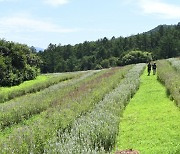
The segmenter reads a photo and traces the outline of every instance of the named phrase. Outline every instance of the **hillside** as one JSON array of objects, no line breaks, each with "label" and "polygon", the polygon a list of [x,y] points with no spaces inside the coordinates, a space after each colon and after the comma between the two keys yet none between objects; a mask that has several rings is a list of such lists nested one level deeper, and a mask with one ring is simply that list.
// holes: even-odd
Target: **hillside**
[{"label": "hillside", "polygon": [[[92,41],[90,42],[86,41],[82,43],[74,45],[64,45],[64,46],[53,44],[49,44],[48,48],[44,50],[37,48],[33,47],[29,47],[25,45],[4,40],[0,40],[0,85],[9,86],[16,85],[24,81],[28,80],[33,79],[38,75],[40,66],[42,73],[67,72],[89,70],[99,69],[125,65],[149,61],[164,58],[169,58],[173,57],[180,56],[180,25],[179,23],[176,25],[160,25],[150,31],[127,37],[121,37],[108,39],[105,37],[96,41]],[[41,51],[37,53],[37,49]]]},{"label": "hillside", "polygon": [[[156,27],[147,32],[144,32],[148,34],[149,34],[161,31],[162,29],[166,29],[169,28],[167,29],[173,28],[177,25],[169,25],[163,24],[165,25],[159,25]],[[179,23],[178,22],[178,24],[179,24]]]},{"label": "hillside", "polygon": [[[146,62],[152,60],[180,56],[180,24],[175,25],[162,25],[158,26],[150,31],[127,37],[121,37],[108,39],[105,37],[96,41],[92,41],[90,42],[86,41],[83,43],[77,44],[73,46],[71,45],[67,45],[63,46],[54,44],[50,44],[47,49],[44,50],[44,52],[39,52],[38,55],[43,59],[44,63],[41,68],[42,72],[46,73],[47,72],[61,72],[72,71],[85,70],[106,68],[111,67],[124,65],[133,63]],[[130,51],[134,51],[133,53]]]}]

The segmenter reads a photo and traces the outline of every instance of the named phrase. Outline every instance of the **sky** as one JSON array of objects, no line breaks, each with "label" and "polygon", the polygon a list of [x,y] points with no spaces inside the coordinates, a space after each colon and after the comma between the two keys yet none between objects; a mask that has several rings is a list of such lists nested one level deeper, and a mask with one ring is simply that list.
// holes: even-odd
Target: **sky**
[{"label": "sky", "polygon": [[122,36],[124,37],[148,31],[161,24],[177,24],[180,20],[180,0],[0,0],[0,39],[4,39],[8,41],[12,41],[21,43],[36,47],[47,48],[50,43],[65,45],[70,44],[72,45],[86,41],[95,41],[106,36],[110,40],[113,36],[118,37]]}]

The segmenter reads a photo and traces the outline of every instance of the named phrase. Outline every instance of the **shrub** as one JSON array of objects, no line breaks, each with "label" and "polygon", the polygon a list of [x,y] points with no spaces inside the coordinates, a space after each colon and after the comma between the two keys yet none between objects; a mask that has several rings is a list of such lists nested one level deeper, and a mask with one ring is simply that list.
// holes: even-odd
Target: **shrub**
[{"label": "shrub", "polygon": [[151,53],[139,51],[131,51],[128,53],[123,57],[122,56],[121,64],[123,65],[132,64],[141,63],[145,63],[152,60],[152,56]]},{"label": "shrub", "polygon": [[39,57],[34,53],[32,51],[28,46],[21,44],[11,42],[3,40],[0,40],[1,45],[0,48],[0,86],[10,86],[17,85],[21,83],[26,80],[36,79],[34,78],[39,74],[39,69],[38,69],[41,63],[41,61]]}]

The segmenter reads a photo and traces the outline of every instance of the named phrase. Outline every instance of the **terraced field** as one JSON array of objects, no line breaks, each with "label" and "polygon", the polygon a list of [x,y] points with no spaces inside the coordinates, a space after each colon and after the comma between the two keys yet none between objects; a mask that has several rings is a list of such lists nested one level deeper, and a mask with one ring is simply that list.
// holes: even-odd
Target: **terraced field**
[{"label": "terraced field", "polygon": [[[129,135],[125,136],[121,130],[129,124],[131,128],[127,130],[127,133],[132,133],[130,130],[135,130],[136,123],[130,123],[136,121],[137,117],[125,118],[129,115],[128,108],[136,105],[136,110],[141,111],[144,115],[149,116],[145,109],[158,108],[164,110],[172,108],[171,112],[175,114],[172,116],[171,122],[164,121],[163,126],[167,126],[168,130],[175,126],[173,124],[174,120],[179,125],[179,111],[178,107],[180,103],[179,76],[178,66],[179,58],[176,59],[163,60],[158,62],[158,77],[154,76],[147,77],[146,72],[142,75],[145,69],[145,64],[130,65],[123,67],[119,67],[107,69],[81,72],[53,74],[39,76],[36,80],[26,82],[18,86],[9,88],[1,87],[0,92],[0,153],[13,153],[17,154],[42,153],[76,154],[81,153],[113,153],[117,150],[122,150],[128,148],[135,148],[141,152],[142,149],[137,146],[124,146],[127,140],[129,140]],[[159,93],[158,98],[168,100],[166,101],[151,103],[147,103],[145,99],[141,99],[140,105],[136,99],[139,92],[141,97],[152,97],[144,94],[141,95],[141,92],[148,88],[142,85],[147,85],[157,87],[153,92],[144,92],[147,94],[151,94],[153,99]],[[179,137],[177,130],[179,126],[177,126],[172,133],[176,139],[166,142],[166,148],[171,147],[172,152],[178,152],[179,148],[177,141]],[[163,118],[164,112],[152,112],[152,117],[148,119],[153,121],[157,115]],[[143,124],[141,131],[132,132],[137,136],[140,136],[139,133],[147,133]],[[157,134],[157,139],[161,138],[158,135],[164,131],[155,131],[156,133],[152,131],[151,134]],[[142,117],[141,121],[147,124],[147,119]],[[159,148],[154,148],[154,153],[159,152]],[[143,149],[149,148],[145,143]],[[132,114],[136,111],[132,109],[130,111]],[[146,141],[141,137],[141,143]],[[159,81],[163,83],[167,88],[160,84]],[[174,105],[170,100],[175,101]],[[122,120],[122,115],[125,120]],[[168,139],[168,132],[166,134]],[[166,105],[160,104],[165,103]]]}]

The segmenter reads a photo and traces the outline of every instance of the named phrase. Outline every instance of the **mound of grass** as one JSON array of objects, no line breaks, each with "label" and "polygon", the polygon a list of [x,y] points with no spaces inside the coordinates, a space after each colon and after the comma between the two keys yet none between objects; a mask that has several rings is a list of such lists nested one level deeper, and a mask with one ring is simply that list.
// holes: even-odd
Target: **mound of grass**
[{"label": "mound of grass", "polygon": [[147,76],[146,70],[141,78],[141,83],[139,91],[135,95],[131,100],[129,104],[126,108],[124,112],[123,117],[120,124],[119,135],[117,138],[116,150],[133,149],[140,151],[140,153],[144,154],[161,153],[165,154],[170,153],[174,154],[180,152],[180,132],[179,134],[180,126],[180,113],[178,107],[167,96],[165,87],[157,81],[157,76]]}]

